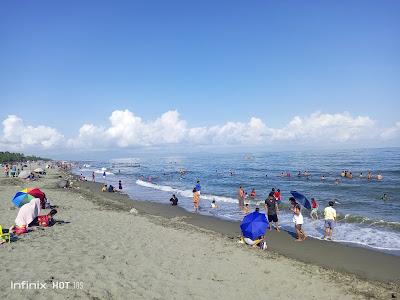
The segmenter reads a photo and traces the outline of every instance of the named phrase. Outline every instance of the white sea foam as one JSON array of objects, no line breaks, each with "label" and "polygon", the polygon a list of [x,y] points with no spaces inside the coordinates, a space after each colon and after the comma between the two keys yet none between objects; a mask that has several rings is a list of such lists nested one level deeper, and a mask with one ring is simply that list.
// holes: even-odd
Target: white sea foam
[{"label": "white sea foam", "polygon": [[[94,172],[98,174],[103,174],[104,172],[104,170],[95,170]],[[114,175],[114,173],[110,172],[105,172],[107,176],[108,175]]]},{"label": "white sea foam", "polygon": [[[344,222],[337,222],[334,229],[333,242],[338,242],[352,244],[381,250],[394,251],[400,251],[400,233],[388,230],[383,230],[380,228],[374,228],[361,223],[348,223]],[[304,213],[305,222],[303,226],[305,231],[308,236],[318,239],[322,239],[324,235],[324,220],[313,221]],[[136,184],[141,186],[153,189],[176,194],[185,197],[192,198],[192,190],[182,190],[168,186],[156,184],[137,179]],[[279,222],[283,229],[293,232],[294,228],[292,220],[292,214],[287,212],[282,211],[279,216]],[[232,198],[223,196],[219,196],[201,193],[201,199],[212,201],[223,202],[229,204],[237,204],[239,200]],[[234,219],[238,220],[243,216],[232,209],[230,214],[229,210],[225,210],[223,215],[219,216],[227,219]]]},{"label": "white sea foam", "polygon": [[[163,191],[168,192],[174,193],[181,196],[190,198],[194,195],[193,194],[192,190],[182,190],[178,189],[168,186],[160,185],[145,181],[139,179],[136,182],[138,185]],[[235,203],[236,205],[238,202],[238,200],[233,198],[222,196],[213,195],[201,193],[200,198],[206,200],[210,200],[210,201],[214,200],[217,202]]]}]

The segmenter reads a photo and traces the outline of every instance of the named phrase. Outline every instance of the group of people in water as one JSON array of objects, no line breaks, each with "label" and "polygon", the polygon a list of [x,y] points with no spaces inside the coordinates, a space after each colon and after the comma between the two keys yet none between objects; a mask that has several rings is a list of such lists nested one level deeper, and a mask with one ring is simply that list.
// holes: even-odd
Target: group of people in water
[{"label": "group of people in water", "polygon": [[[273,230],[274,227],[277,231],[280,231],[279,218],[279,212],[283,207],[281,193],[280,189],[272,188],[264,202],[263,206],[269,225],[269,230]],[[294,197],[289,197],[289,209],[293,214],[293,221],[296,234],[296,241],[304,241],[307,237],[303,227],[304,221],[301,205],[296,200]],[[332,240],[332,235],[336,219],[336,211],[334,207],[337,202],[333,201],[329,201],[328,205],[324,209],[323,213],[324,223],[324,229],[325,233],[323,238],[326,240]],[[256,191],[253,187],[248,195],[242,186],[240,186],[237,193],[238,204],[244,215],[250,214],[250,206],[251,200],[255,200],[257,195]],[[198,179],[193,189],[193,206],[194,212],[198,212],[199,210],[201,187],[200,182]],[[311,198],[311,205],[310,218],[313,220],[318,220],[319,216],[318,212],[319,206],[315,198]],[[259,240],[253,241],[243,238],[242,242],[253,245],[254,246],[259,244],[265,246],[261,241],[265,239],[262,235]],[[178,205],[178,199],[174,193],[170,200],[172,206]],[[211,203],[210,209],[214,209],[219,208],[214,198]],[[256,202],[255,212],[260,210],[260,203]]]},{"label": "group of people in water", "polygon": [[[361,178],[366,178],[369,180],[375,179],[378,180],[382,180],[383,178],[381,172],[378,172],[377,175],[373,175],[371,171],[368,171],[367,176],[364,176],[362,171],[359,175],[358,177]],[[354,177],[353,176],[352,172],[348,170],[345,170],[340,173],[340,177],[345,178],[351,179]],[[305,170],[304,172],[298,171],[297,173],[297,177],[306,177],[304,178],[309,179],[311,178],[311,174],[309,171]],[[290,178],[292,173],[288,172],[281,172],[279,176],[280,177],[285,177]],[[327,177],[323,174],[320,178],[321,181],[326,181]],[[342,181],[338,178],[337,177],[334,181],[335,184],[338,184]],[[267,174],[266,177],[268,177]]]},{"label": "group of people in water", "polygon": [[[383,178],[382,174],[379,172],[378,171],[377,175],[373,175],[371,171],[368,171],[366,178],[369,180],[375,179],[378,180],[382,180]],[[353,177],[353,175],[351,171],[345,170],[340,173],[341,177],[352,179]],[[359,176],[359,178],[364,178],[363,172],[361,172]]]}]

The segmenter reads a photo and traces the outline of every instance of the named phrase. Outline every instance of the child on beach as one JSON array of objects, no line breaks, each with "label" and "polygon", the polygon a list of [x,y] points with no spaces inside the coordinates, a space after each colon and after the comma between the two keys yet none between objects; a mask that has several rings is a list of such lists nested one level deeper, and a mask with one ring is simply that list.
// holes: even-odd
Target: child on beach
[{"label": "child on beach", "polygon": [[318,206],[315,199],[313,198],[311,198],[311,203],[312,211],[311,209],[310,217],[314,220],[318,220]]},{"label": "child on beach", "polygon": [[247,202],[243,208],[243,212],[246,214],[250,213],[249,212],[249,205]]},{"label": "child on beach", "polygon": [[307,237],[304,232],[302,228],[303,222],[303,217],[301,213],[301,209],[299,204],[296,204],[294,208],[293,223],[294,221],[296,233],[297,236],[296,241],[304,241],[306,238]]},{"label": "child on beach", "polygon": [[195,187],[193,190],[193,200],[194,208],[194,212],[198,212],[199,208],[199,203],[200,197],[199,193],[196,189]]},{"label": "child on beach", "polygon": [[211,208],[214,209],[218,208],[218,205],[217,205],[215,200],[212,200],[211,204]]},{"label": "child on beach", "polygon": [[199,195],[200,195],[201,188],[200,181],[201,180],[197,180],[197,182],[195,188]]},{"label": "child on beach", "polygon": [[170,203],[171,201],[172,206],[176,206],[178,203],[178,199],[174,193],[170,199]]},{"label": "child on beach", "polygon": [[104,184],[101,191],[103,192],[107,192],[108,188],[107,190],[107,186],[108,185]]},{"label": "child on beach", "polygon": [[332,235],[334,224],[335,219],[336,221],[336,211],[333,207],[335,203],[334,201],[329,201],[329,206],[324,209],[325,225],[325,234],[324,239],[327,240],[327,239],[332,240]]},{"label": "child on beach", "polygon": [[239,207],[242,208],[243,208],[244,205],[245,193],[244,189],[240,185],[238,192],[238,197]]}]

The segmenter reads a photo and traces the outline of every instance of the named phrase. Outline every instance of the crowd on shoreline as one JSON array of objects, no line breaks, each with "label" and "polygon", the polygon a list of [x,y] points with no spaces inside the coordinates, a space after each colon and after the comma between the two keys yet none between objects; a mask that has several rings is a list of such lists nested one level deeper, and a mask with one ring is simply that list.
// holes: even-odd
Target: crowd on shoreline
[{"label": "crowd on shoreline", "polygon": [[[274,226],[277,231],[280,231],[279,220],[279,213],[282,201],[280,189],[271,188],[272,189],[268,196],[264,202],[264,207],[265,215],[270,232]],[[296,241],[304,241],[307,237],[303,227],[304,221],[301,204],[297,202],[295,197],[289,197],[289,209],[293,214],[293,221],[296,234]],[[328,240],[332,240],[333,231],[337,217],[335,207],[335,201],[329,201],[323,212],[324,224],[324,231],[325,233],[323,239]],[[255,199],[257,194],[254,188],[251,191],[249,195],[244,191],[243,186],[240,186],[237,193],[238,205],[238,209],[242,210],[244,217],[252,213],[250,211],[249,202],[246,203],[246,198]],[[193,192],[193,212],[199,213],[201,188],[200,180],[197,180],[192,192]],[[254,246],[259,246],[264,249],[266,248],[265,239],[265,234],[260,235],[255,241],[245,236],[243,232],[242,242]],[[309,215],[312,220],[316,220],[319,218],[318,213],[319,206],[314,198],[311,198],[310,209]],[[177,206],[179,201],[175,193],[169,200],[172,206]],[[210,204],[210,209],[217,209],[218,206],[214,198]],[[253,213],[260,213],[260,206],[257,204]]]}]

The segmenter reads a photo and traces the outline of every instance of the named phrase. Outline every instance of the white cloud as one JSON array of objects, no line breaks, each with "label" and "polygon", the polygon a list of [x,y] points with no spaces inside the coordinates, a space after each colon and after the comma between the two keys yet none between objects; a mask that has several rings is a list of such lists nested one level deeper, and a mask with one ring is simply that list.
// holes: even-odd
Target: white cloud
[{"label": "white cloud", "polygon": [[2,122],[3,126],[3,135],[1,138],[1,144],[2,148],[9,150],[38,149],[48,149],[57,146],[63,138],[63,135],[53,128],[41,125],[35,127],[33,126],[26,126],[21,118],[14,115],[10,115]]},{"label": "white cloud", "polygon": [[[332,114],[317,112],[305,117],[296,116],[281,128],[271,128],[259,118],[253,117],[247,122],[228,122],[224,124],[207,127],[198,127],[190,128],[185,121],[181,119],[177,111],[168,111],[155,120],[151,121],[145,121],[128,110],[116,110],[109,116],[109,126],[99,126],[92,124],[86,124],[82,125],[77,136],[68,140],[68,147],[80,149],[92,149],[123,148],[141,146],[186,145],[192,146],[197,145],[213,146],[236,145],[240,146],[275,145],[285,146],[294,145],[339,145],[349,143],[363,143],[362,146],[376,145],[380,142],[391,141],[396,141],[400,139],[400,121],[393,128],[379,128],[374,120],[366,116],[360,116],[354,117],[347,112]],[[19,150],[36,144],[43,148],[52,148],[58,146],[63,137],[56,129],[43,126],[25,126],[22,120],[15,116],[9,116],[3,123],[3,135],[1,144],[13,145]]]},{"label": "white cloud", "polygon": [[386,140],[389,139],[393,139],[400,138],[400,121],[398,122],[396,122],[394,126],[386,129],[382,131],[381,136],[382,138]]},{"label": "white cloud", "polygon": [[298,116],[294,117],[286,126],[280,129],[272,129],[273,135],[272,140],[280,140],[297,141],[304,140],[312,142],[314,141],[327,142],[344,142],[364,139],[376,134],[375,122],[368,117],[364,117],[360,116],[356,117],[352,117],[349,113],[327,114],[316,112],[305,118],[302,118]]}]

